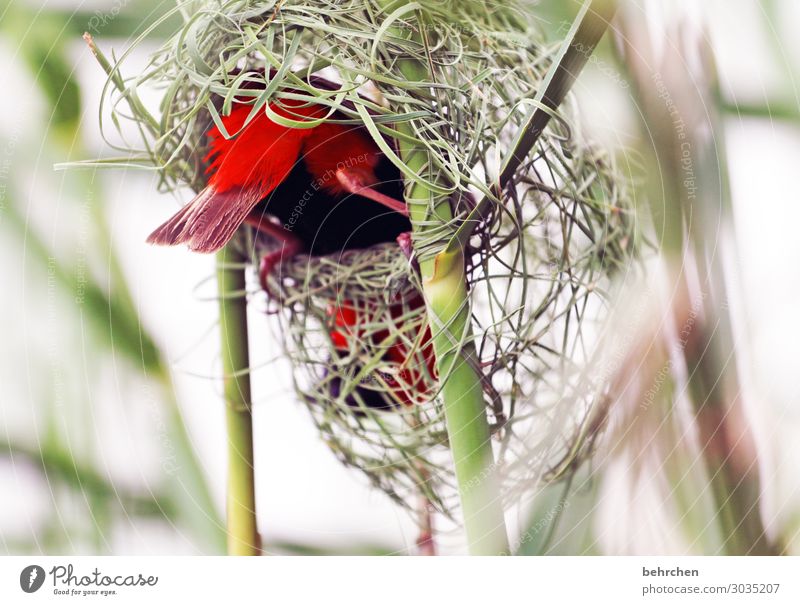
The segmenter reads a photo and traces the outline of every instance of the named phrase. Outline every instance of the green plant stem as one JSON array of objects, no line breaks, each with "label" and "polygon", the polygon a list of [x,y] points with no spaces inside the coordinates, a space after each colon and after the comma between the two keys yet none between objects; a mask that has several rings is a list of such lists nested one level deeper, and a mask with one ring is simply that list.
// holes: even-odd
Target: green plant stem
[{"label": "green plant stem", "polygon": [[254,466],[248,339],[248,328],[246,311],[244,258],[229,245],[217,254],[217,275],[219,296],[225,407],[228,442],[227,528],[228,553],[232,555],[257,555],[260,551],[255,505]]},{"label": "green plant stem", "polygon": [[[471,318],[465,271],[463,251],[459,249],[453,252],[419,258],[424,296],[431,325],[433,344],[445,413],[449,442],[456,474],[470,555],[490,555],[508,552],[508,541],[500,494],[497,484],[490,434],[480,375],[476,368],[474,348],[471,339]],[[429,231],[451,221],[453,217],[448,197],[437,192],[429,184],[441,182],[442,178],[428,158],[427,151],[409,142],[416,139],[412,125],[404,122],[398,125],[399,134],[408,136],[398,138],[401,158],[412,172],[422,177],[423,182],[415,181],[406,189],[406,199],[410,212],[415,243],[425,238]],[[400,59],[399,66],[408,81],[425,81],[429,78],[427,66],[414,59]],[[387,2],[387,12],[400,7],[404,2]],[[395,30],[392,35],[406,36],[410,33]]]},{"label": "green plant stem", "polygon": [[474,347],[471,341],[471,318],[464,266],[464,258],[461,252],[440,255],[424,263],[423,286],[431,322],[437,371],[441,379],[441,394],[444,404],[448,436],[457,479],[470,553],[474,555],[488,555],[508,552],[507,536],[491,441],[480,375],[476,369]]}]

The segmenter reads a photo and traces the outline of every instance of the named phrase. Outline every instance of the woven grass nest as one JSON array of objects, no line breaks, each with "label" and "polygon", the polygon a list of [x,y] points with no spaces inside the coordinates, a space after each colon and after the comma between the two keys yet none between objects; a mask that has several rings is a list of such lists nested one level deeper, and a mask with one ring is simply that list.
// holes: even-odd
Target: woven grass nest
[{"label": "woven grass nest", "polygon": [[[499,199],[490,186],[553,59],[555,49],[544,45],[531,17],[512,3],[495,4],[467,0],[431,1],[392,5],[380,0],[238,0],[217,2],[206,0],[180,5],[184,24],[138,75],[126,74],[125,52],[115,64],[105,98],[118,118],[138,121],[146,147],[126,150],[127,162],[157,166],[165,190],[203,187],[206,130],[238,99],[250,97],[256,111],[268,110],[267,102],[286,96],[320,103],[364,125],[402,174],[407,186],[418,178],[397,156],[397,124],[411,125],[415,144],[426,150],[450,196],[454,219],[414,242],[417,257],[442,249],[481,195],[490,197],[493,208],[469,241],[467,268],[476,348],[506,496],[510,500],[576,467],[590,452],[597,432],[602,385],[587,385],[587,366],[595,354],[592,340],[605,315],[606,291],[614,274],[631,255],[634,241],[631,200],[610,156],[583,139],[571,100],[558,112]],[[364,472],[376,486],[404,505],[411,506],[420,490],[440,511],[452,512],[455,501],[443,411],[436,381],[426,365],[425,307],[412,302],[421,295],[415,266],[396,245],[389,243],[324,257],[297,256],[282,266],[278,297],[270,299],[294,373],[296,389],[328,446],[343,462]],[[346,350],[330,339],[333,310],[343,305],[361,310],[362,324]],[[406,397],[389,411],[353,404],[357,387]],[[149,118],[134,93],[147,85],[164,89],[160,120]],[[413,57],[428,66],[428,80],[408,81],[399,66],[401,57]],[[255,261],[273,244],[244,230],[239,241]],[[408,358],[401,364],[386,359],[384,347],[402,341]],[[338,83],[337,91],[315,87],[312,74]]]}]

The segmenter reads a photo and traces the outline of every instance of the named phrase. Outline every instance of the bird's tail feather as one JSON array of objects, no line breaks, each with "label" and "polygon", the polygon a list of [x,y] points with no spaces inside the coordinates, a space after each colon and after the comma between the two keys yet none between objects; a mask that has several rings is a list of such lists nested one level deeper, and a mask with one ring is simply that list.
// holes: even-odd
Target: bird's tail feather
[{"label": "bird's tail feather", "polygon": [[163,245],[187,244],[190,250],[203,253],[215,252],[224,246],[233,236],[236,230],[244,221],[248,215],[259,202],[261,197],[257,191],[236,189],[219,193],[212,185],[204,189],[190,202],[154,231],[147,239],[148,243]]}]

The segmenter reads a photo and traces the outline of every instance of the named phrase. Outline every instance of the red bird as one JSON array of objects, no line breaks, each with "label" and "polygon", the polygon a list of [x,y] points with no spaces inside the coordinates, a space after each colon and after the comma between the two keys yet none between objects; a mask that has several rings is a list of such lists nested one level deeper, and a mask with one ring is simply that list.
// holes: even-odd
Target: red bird
[{"label": "red bird", "polygon": [[[357,401],[352,395],[346,399],[351,406],[358,407],[362,404],[375,409],[394,409],[398,402],[407,406],[425,402],[430,395],[430,377],[435,377],[435,359],[429,326],[425,328],[421,342],[415,343],[417,334],[409,334],[389,340],[390,332],[384,328],[368,335],[362,326],[379,324],[378,305],[366,304],[356,308],[349,300],[339,305],[329,307],[328,314],[333,320],[334,328],[330,334],[335,348],[346,357],[352,342],[359,343],[368,338],[375,347],[386,347],[381,360],[392,364],[392,371],[379,371],[379,380],[385,384],[394,396],[394,400],[388,401],[384,397],[382,388],[371,388],[369,384],[361,385],[356,389],[362,402]],[[401,302],[388,307],[392,320],[397,320],[405,310]],[[415,296],[408,304],[411,309],[417,309],[425,305],[421,296]],[[334,396],[338,396],[339,382],[333,381]],[[412,353],[415,348],[420,349],[418,354]],[[361,369],[355,368],[356,373]]]},{"label": "red bird", "polygon": [[[326,122],[311,128],[290,128],[274,122],[262,110],[245,126],[251,105],[234,104],[231,114],[221,119],[226,131],[233,138],[226,138],[215,125],[208,133],[211,149],[206,158],[208,184],[197,196],[149,236],[148,242],[163,245],[187,244],[191,250],[206,253],[219,250],[230,240],[239,226],[246,222],[284,243],[282,250],[267,257],[262,264],[262,279],[283,256],[303,251],[319,255],[391,241],[410,228],[402,195],[402,181],[397,170],[385,157],[363,127]],[[328,110],[320,105],[291,100],[270,103],[271,110],[282,117],[298,121],[311,121],[325,116]],[[341,114],[333,114],[332,119],[343,119]]]},{"label": "red bird", "polygon": [[[246,124],[252,106],[235,102],[229,116],[221,118],[229,139],[214,125],[208,132],[210,151],[206,157],[208,184],[198,195],[149,236],[149,243],[166,245],[187,244],[191,250],[208,253],[221,249],[244,222],[282,242],[281,249],[262,258],[260,277],[266,290],[269,273],[282,259],[303,251],[313,255],[324,255],[399,240],[406,251],[410,248],[409,226],[400,173],[386,158],[364,127],[327,121],[309,128],[292,128],[273,122],[263,110]],[[410,367],[406,344],[396,343],[388,346],[384,359],[403,369],[398,377],[383,377],[398,400],[407,404],[421,399],[422,393],[413,398],[407,391],[410,384],[425,388],[421,370]],[[332,314],[332,338],[337,350],[347,349],[349,338],[359,338],[357,325],[366,319],[345,303]],[[327,116],[328,108],[295,100],[269,103],[272,113],[296,121],[312,121]],[[358,386],[359,403],[351,393],[346,402],[384,410],[396,406],[378,390]],[[429,330],[425,333],[423,353],[429,373],[434,370]],[[386,338],[387,334],[371,336],[374,346]],[[331,383],[332,395],[338,396],[339,382]],[[423,300],[417,297],[411,306],[423,306]],[[332,120],[343,120],[343,114],[333,113]],[[322,85],[331,89],[333,85],[323,81]]]}]

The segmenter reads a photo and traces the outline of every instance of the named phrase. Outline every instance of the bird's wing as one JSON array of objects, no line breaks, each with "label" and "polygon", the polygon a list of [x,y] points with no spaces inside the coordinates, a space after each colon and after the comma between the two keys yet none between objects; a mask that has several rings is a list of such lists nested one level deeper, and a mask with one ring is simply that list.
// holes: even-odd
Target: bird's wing
[{"label": "bird's wing", "polygon": [[187,244],[193,252],[214,252],[225,245],[255,206],[284,180],[298,161],[303,141],[309,130],[289,128],[274,123],[262,112],[245,127],[244,120],[250,107],[239,107],[223,120],[230,135],[239,132],[234,138],[226,139],[215,126],[209,133],[211,141],[209,185],[191,201],[152,233],[147,242],[164,245]]},{"label": "bird's wing", "polygon": [[260,192],[256,188],[242,189],[233,189],[220,193],[211,185],[202,191],[191,201],[152,233],[147,239],[148,243],[166,245],[187,244],[192,251],[206,253],[217,251],[228,242],[261,198]]},{"label": "bird's wing", "polygon": [[[244,189],[255,186],[259,188],[263,197],[267,195],[285,179],[299,160],[303,141],[313,129],[290,128],[274,122],[262,111],[245,126],[244,122],[250,111],[250,106],[236,106],[230,115],[223,119],[227,132],[234,137],[226,139],[215,125],[209,132],[211,150],[207,157],[209,164],[209,184],[215,186],[218,191],[226,191],[232,188]],[[287,110],[275,111],[280,115]]]}]

